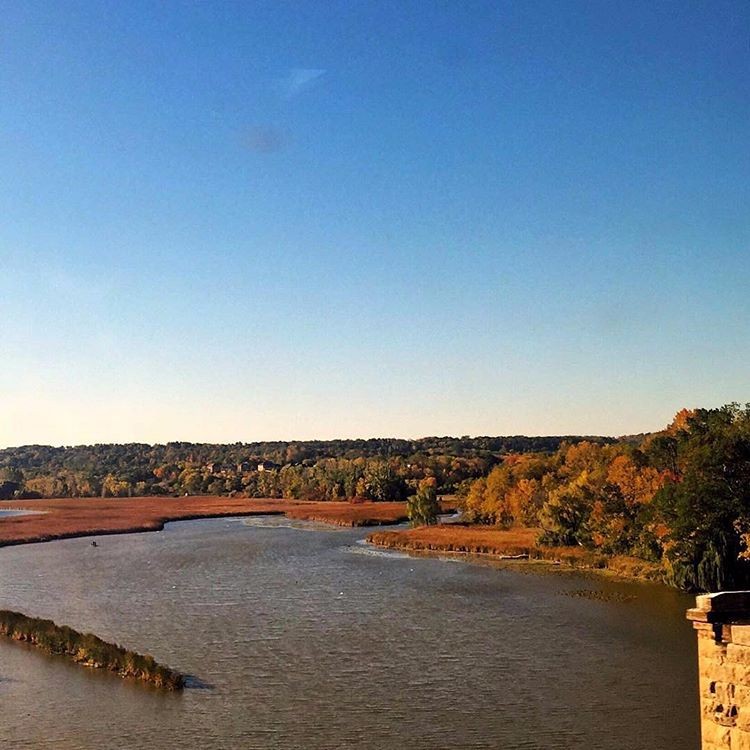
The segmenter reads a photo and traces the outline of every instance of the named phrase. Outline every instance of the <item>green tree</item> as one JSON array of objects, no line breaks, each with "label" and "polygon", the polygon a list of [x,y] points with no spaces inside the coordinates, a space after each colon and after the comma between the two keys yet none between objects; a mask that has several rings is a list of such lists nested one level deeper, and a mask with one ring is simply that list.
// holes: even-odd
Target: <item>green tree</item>
[{"label": "green tree", "polygon": [[420,481],[416,494],[407,500],[407,515],[412,526],[432,525],[437,523],[440,507],[437,495],[436,482],[433,477],[428,477]]},{"label": "green tree", "polygon": [[539,515],[540,524],[543,530],[539,539],[540,543],[556,546],[573,546],[577,545],[588,546],[591,541],[588,523],[593,503],[591,494],[585,483],[586,478],[585,473],[575,481],[551,491]]},{"label": "green tree", "polygon": [[721,408],[709,410],[699,409],[685,417],[684,422],[674,433],[675,477],[657,492],[653,502],[655,518],[669,529],[664,542],[664,560],[669,582],[683,589],[705,591],[744,587],[750,584],[750,564],[747,559],[747,530],[750,526],[750,408],[732,404]]},{"label": "green tree", "polygon": [[367,498],[374,501],[401,501],[405,498],[408,491],[405,481],[395,471],[389,462],[376,461],[368,464],[361,481],[362,494]]}]

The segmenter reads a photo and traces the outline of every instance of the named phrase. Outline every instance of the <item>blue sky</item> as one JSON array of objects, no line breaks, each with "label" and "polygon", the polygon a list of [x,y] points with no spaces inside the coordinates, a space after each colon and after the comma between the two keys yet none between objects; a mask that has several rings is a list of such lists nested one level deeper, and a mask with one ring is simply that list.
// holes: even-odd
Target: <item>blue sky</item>
[{"label": "blue sky", "polygon": [[0,353],[0,444],[191,440],[202,441],[450,434],[620,434],[661,428],[678,408],[750,400],[750,3],[736,2],[271,2],[12,2],[5,4],[0,32]]}]

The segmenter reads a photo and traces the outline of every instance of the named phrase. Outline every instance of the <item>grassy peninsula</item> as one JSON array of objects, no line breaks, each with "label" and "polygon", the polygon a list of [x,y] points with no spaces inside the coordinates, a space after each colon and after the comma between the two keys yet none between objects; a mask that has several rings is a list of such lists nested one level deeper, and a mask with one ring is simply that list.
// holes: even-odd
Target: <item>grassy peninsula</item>
[{"label": "grassy peninsula", "polygon": [[553,546],[538,544],[541,529],[531,528],[504,529],[491,526],[448,524],[439,526],[425,526],[399,531],[389,530],[376,531],[369,534],[366,541],[380,547],[424,555],[461,555],[499,560],[527,560],[561,565],[565,567],[606,572],[619,577],[658,581],[662,579],[662,572],[659,565],[630,555],[611,555],[577,546]]},{"label": "grassy peninsula", "polygon": [[60,626],[50,620],[29,617],[21,613],[8,610],[0,610],[0,634],[14,640],[28,643],[50,654],[63,655],[84,666],[111,671],[123,677],[133,678],[166,690],[181,690],[185,683],[183,675],[158,663],[149,655],[142,655],[106,641],[90,633],[83,634],[67,626]]}]

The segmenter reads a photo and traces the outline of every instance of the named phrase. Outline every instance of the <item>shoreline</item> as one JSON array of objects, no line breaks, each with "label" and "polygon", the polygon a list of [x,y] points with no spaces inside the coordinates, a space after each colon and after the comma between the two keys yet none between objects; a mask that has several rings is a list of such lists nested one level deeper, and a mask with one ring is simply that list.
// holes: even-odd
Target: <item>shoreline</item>
[{"label": "shoreline", "polygon": [[[277,499],[231,498],[220,496],[200,496],[178,497],[150,496],[133,498],[60,498],[14,501],[11,510],[27,511],[25,515],[0,515],[0,548],[78,538],[162,531],[168,522],[261,516],[283,516],[291,520],[308,521],[340,528],[379,527],[403,523],[407,519],[405,502],[363,502],[301,501]],[[660,566],[634,557],[606,555],[578,547],[546,547],[535,544],[539,529],[523,528],[506,530],[480,525],[442,524],[435,526],[396,530],[374,530],[364,537],[367,544],[377,548],[398,551],[417,556],[437,558],[446,556],[459,560],[501,563],[530,567],[534,565],[617,577],[622,579],[663,583]]]},{"label": "shoreline", "polygon": [[366,535],[366,542],[376,548],[393,550],[420,557],[440,558],[445,557],[460,560],[497,563],[523,567],[542,566],[559,570],[586,572],[633,581],[663,583],[661,569],[657,564],[631,557],[617,555],[611,556],[576,547],[546,547],[535,544],[538,529],[523,529],[503,530],[490,527],[462,526],[453,524],[444,526],[421,527],[400,531],[375,531]]}]

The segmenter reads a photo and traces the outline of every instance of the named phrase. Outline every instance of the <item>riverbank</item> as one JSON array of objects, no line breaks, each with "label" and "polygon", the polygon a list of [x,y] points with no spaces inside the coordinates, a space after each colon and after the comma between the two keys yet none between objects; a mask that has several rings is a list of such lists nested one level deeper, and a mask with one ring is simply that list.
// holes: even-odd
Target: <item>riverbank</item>
[{"label": "riverbank", "polygon": [[59,539],[161,530],[167,522],[207,518],[264,515],[285,515],[293,519],[314,521],[347,527],[373,526],[403,522],[406,518],[406,504],[401,502],[363,503],[293,501],[273,499],[253,499],[216,496],[161,497],[129,498],[74,498],[13,501],[12,509],[37,511],[28,515],[7,516],[0,519],[0,546],[44,542]]},{"label": "riverbank", "polygon": [[506,530],[485,526],[451,524],[416,528],[399,531],[376,531],[367,535],[367,541],[379,547],[424,555],[461,555],[498,560],[524,560],[562,565],[574,569],[581,569],[607,573],[625,578],[655,581],[661,580],[661,569],[657,564],[631,557],[619,555],[609,556],[579,547],[549,547],[536,544],[539,529],[523,528]]},{"label": "riverbank", "polygon": [[27,616],[21,613],[7,610],[0,610],[0,634],[16,641],[27,643],[50,654],[64,656],[83,666],[111,671],[122,677],[136,679],[166,690],[181,690],[185,683],[184,676],[169,668],[159,664],[149,655],[142,655],[105,641],[90,633],[83,634],[67,626],[60,626],[52,621]]}]

